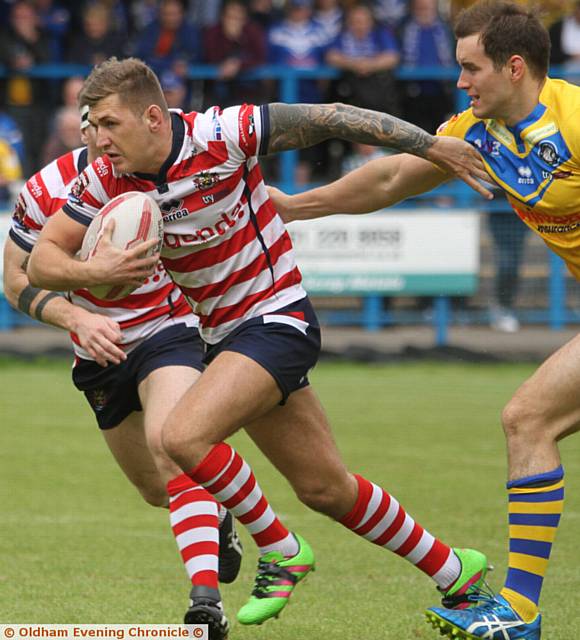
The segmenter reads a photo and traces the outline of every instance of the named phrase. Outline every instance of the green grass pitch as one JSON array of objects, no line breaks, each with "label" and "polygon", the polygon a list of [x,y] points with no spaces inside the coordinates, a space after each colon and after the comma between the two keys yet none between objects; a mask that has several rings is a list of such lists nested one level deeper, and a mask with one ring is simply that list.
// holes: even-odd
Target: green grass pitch
[{"label": "green grass pitch", "polygon": [[[19,363],[9,360],[0,362],[0,506],[0,623],[179,623],[183,617],[189,588],[169,529],[167,513],[145,505],[114,464],[81,395],[72,388],[69,362]],[[505,454],[499,419],[502,405],[533,369],[527,365],[403,364],[381,366],[321,364],[311,376],[332,421],[339,446],[350,468],[381,484],[394,495],[421,524],[453,546],[475,546],[486,552],[497,568],[490,580],[493,587],[501,586],[506,563]],[[286,523],[306,536],[317,552],[318,570],[300,586],[280,619],[253,629],[233,625],[231,640],[286,640],[424,639],[440,637],[423,620],[423,609],[438,602],[432,582],[403,560],[358,538],[299,504],[286,484],[242,433],[232,441],[253,467],[272,504]],[[580,435],[562,442],[563,461],[567,472],[567,501],[543,592],[544,635],[551,640],[579,638],[578,593],[580,589]],[[230,621],[250,592],[256,558],[252,542],[242,531],[246,552],[239,581],[222,589]]]}]

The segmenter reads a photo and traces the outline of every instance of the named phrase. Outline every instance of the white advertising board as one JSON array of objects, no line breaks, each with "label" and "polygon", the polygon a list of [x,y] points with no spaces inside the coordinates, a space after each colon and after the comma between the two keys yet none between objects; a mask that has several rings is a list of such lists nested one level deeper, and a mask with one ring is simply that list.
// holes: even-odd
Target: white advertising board
[{"label": "white advertising board", "polygon": [[310,221],[291,223],[288,227],[297,255],[298,265],[303,275],[305,288],[310,294],[329,295],[380,293],[430,295],[434,294],[463,295],[473,294],[477,286],[479,267],[479,214],[472,210],[410,209],[412,210],[383,211],[365,215],[341,215]]}]

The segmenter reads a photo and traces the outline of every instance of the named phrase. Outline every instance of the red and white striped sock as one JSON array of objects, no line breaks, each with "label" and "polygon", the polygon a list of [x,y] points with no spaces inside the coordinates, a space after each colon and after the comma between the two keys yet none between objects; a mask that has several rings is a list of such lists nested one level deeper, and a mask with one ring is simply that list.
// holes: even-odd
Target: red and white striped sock
[{"label": "red and white striped sock", "polygon": [[275,550],[286,556],[294,556],[298,551],[298,543],[294,537],[279,520],[265,498],[250,467],[232,447],[225,443],[221,443],[214,446],[201,463],[187,474],[195,482],[203,486],[215,499],[229,510],[246,528],[259,548],[260,556]]},{"label": "red and white striped sock", "polygon": [[218,505],[214,498],[202,487],[196,484],[186,475],[182,474],[169,482],[167,488],[170,499],[169,505],[170,513],[170,523],[187,572],[193,586],[202,586],[218,589],[218,564],[219,542],[218,519]]},{"label": "red and white striped sock", "polygon": [[347,528],[377,545],[387,548],[410,562],[433,579],[441,589],[447,589],[460,576],[461,568],[459,560],[451,548],[432,536],[409,516],[395,498],[379,487],[356,474],[358,485],[358,497],[354,508],[340,522]]}]

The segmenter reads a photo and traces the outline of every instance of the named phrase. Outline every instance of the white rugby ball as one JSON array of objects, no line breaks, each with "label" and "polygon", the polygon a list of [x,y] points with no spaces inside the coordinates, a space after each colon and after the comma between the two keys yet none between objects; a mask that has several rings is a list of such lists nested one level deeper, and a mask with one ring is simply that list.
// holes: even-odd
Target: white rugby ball
[{"label": "white rugby ball", "polygon": [[[157,244],[144,255],[150,256],[159,251],[163,240],[163,220],[161,212],[156,202],[144,193],[134,191],[121,194],[108,202],[99,212],[92,221],[85,234],[79,256],[81,260],[87,260],[95,254],[107,223],[111,220],[115,220],[115,226],[112,235],[112,242],[114,246],[123,249],[129,249],[142,242],[154,238],[158,240]],[[126,297],[138,287],[131,285],[96,285],[88,289],[93,296],[102,300],[116,300]]]}]

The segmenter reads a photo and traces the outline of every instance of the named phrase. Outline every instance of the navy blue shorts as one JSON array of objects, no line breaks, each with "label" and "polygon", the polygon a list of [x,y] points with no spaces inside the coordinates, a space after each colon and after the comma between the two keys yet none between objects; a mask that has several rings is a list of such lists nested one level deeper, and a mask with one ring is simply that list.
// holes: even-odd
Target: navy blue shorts
[{"label": "navy blue shorts", "polygon": [[73,369],[72,375],[75,386],[83,392],[95,414],[100,429],[104,430],[116,427],[134,411],[143,411],[138,393],[138,385],[154,370],[169,366],[185,366],[203,371],[203,344],[197,329],[180,324],[163,330],[146,340],[131,352],[125,361],[117,365],[110,365],[105,368],[93,361],[81,360]]},{"label": "navy blue shorts", "polygon": [[316,315],[308,298],[306,297],[274,312],[250,319],[233,330],[231,334],[215,345],[206,344],[206,354],[203,362],[208,365],[221,351],[230,351],[243,354],[258,363],[273,376],[283,395],[282,405],[291,393],[308,385],[308,373],[315,365],[319,357],[321,345],[320,329]]}]

